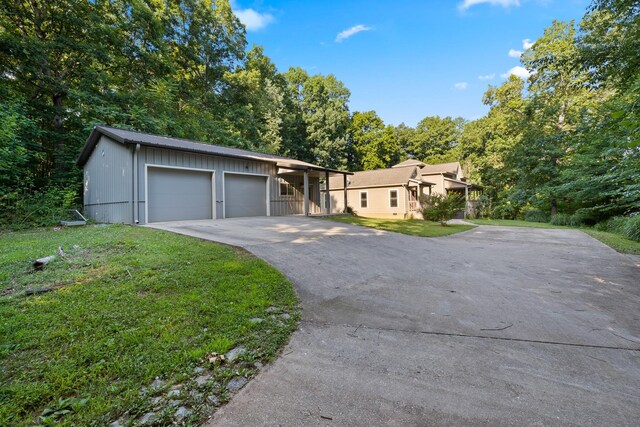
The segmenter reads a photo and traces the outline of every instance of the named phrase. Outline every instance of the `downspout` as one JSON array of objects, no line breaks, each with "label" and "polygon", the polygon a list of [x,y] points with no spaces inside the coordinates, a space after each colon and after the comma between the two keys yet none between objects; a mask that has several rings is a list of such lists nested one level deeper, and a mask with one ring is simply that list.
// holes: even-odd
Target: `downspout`
[{"label": "downspout", "polygon": [[134,222],[136,225],[139,224],[139,203],[138,173],[138,154],[140,150],[140,144],[136,144],[133,153],[133,208]]}]

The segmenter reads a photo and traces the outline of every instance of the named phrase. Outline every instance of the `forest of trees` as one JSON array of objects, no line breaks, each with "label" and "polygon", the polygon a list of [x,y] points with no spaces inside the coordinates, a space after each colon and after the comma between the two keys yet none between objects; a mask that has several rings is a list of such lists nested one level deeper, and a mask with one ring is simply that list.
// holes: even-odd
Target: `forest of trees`
[{"label": "forest of trees", "polygon": [[244,27],[234,15],[228,0],[180,0],[152,2],[133,0],[0,0],[0,216],[5,223],[23,218],[27,211],[32,218],[41,217],[49,205],[68,207],[80,201],[83,175],[74,162],[93,125],[108,125],[285,155],[331,167],[356,171],[390,166],[409,157],[428,162],[461,161],[473,182],[481,185],[492,215],[513,218],[530,209],[577,216],[582,223],[593,224],[617,215],[631,215],[640,211],[640,0],[594,0],[580,23],[554,21],[520,60],[532,75],[526,82],[513,75],[500,86],[489,86],[482,100],[489,110],[485,117],[472,121],[448,117],[426,117],[414,127],[386,125],[375,111],[349,112],[349,89],[333,75],[310,75],[299,67],[280,72],[259,45],[248,48]]}]

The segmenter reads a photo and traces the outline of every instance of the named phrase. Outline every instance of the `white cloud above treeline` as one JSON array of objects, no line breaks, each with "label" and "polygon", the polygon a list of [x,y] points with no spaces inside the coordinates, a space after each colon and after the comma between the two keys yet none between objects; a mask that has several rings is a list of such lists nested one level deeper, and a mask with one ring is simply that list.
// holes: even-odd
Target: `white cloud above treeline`
[{"label": "white cloud above treeline", "polygon": [[501,6],[506,8],[512,6],[520,6],[520,0],[462,0],[464,1],[457,6],[460,11],[464,11],[474,6],[482,4],[488,4],[494,6]]},{"label": "white cloud above treeline", "polygon": [[358,33],[372,30],[372,28],[364,25],[360,24],[347,29],[340,32],[336,37],[335,42],[339,43],[349,38]]},{"label": "white cloud above treeline", "polygon": [[256,31],[261,29],[265,27],[274,21],[274,17],[268,13],[260,13],[253,9],[249,8],[247,9],[235,9],[233,13],[237,16],[241,23],[245,25],[247,31]]},{"label": "white cloud above treeline", "polygon": [[455,89],[459,90],[463,90],[467,89],[468,85],[468,83],[466,82],[459,82],[454,84]]},{"label": "white cloud above treeline", "polygon": [[501,74],[501,77],[506,78],[507,78],[511,75],[514,75],[523,79],[526,80],[532,74],[527,69],[521,66],[515,66],[510,69],[505,73]]}]

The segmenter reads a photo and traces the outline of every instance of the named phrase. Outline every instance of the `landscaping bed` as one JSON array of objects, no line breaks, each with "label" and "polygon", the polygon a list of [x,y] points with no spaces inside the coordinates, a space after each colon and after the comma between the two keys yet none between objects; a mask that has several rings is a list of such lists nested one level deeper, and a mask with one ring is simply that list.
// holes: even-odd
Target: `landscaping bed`
[{"label": "landscaping bed", "polygon": [[[0,365],[0,425],[108,425],[116,421],[119,425],[153,424],[197,424],[208,417],[262,367],[276,356],[296,327],[299,316],[297,299],[291,283],[278,271],[243,250],[147,228],[123,226],[92,226],[79,228],[46,229],[0,234]],[[34,259],[54,254],[55,258],[38,271],[30,264]]]}]

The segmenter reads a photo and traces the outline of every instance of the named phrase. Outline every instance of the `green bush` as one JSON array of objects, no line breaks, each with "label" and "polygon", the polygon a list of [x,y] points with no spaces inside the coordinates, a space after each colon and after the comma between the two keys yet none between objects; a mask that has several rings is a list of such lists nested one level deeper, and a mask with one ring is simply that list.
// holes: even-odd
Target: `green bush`
[{"label": "green bush", "polygon": [[622,229],[622,235],[628,239],[636,241],[640,241],[640,215],[635,215],[627,218],[626,219],[625,223]]},{"label": "green bush", "polygon": [[571,226],[571,215],[564,213],[559,213],[551,217],[550,222],[551,224],[559,226]]},{"label": "green bush", "polygon": [[496,219],[515,219],[517,214],[517,210],[514,205],[508,204],[502,204],[504,205],[499,205],[494,208],[491,214],[491,218]]},{"label": "green bush", "polygon": [[453,195],[432,194],[432,195],[421,197],[421,203],[423,219],[430,221],[439,221],[444,226],[448,220],[452,219],[462,209],[464,209],[464,198],[458,195]]},{"label": "green bush", "polygon": [[547,223],[550,219],[550,215],[546,212],[539,210],[535,209],[531,209],[525,213],[525,220],[529,222]]},{"label": "green bush", "polygon": [[608,219],[608,220],[598,223],[595,227],[597,230],[610,232],[620,234],[622,234],[629,217],[617,216]]},{"label": "green bush", "polygon": [[54,187],[33,193],[29,193],[26,191],[15,191],[4,195],[0,197],[0,229],[11,229],[15,230],[36,227],[50,226],[59,224],[61,220],[69,219],[69,210],[76,207],[77,194],[75,190]]}]

